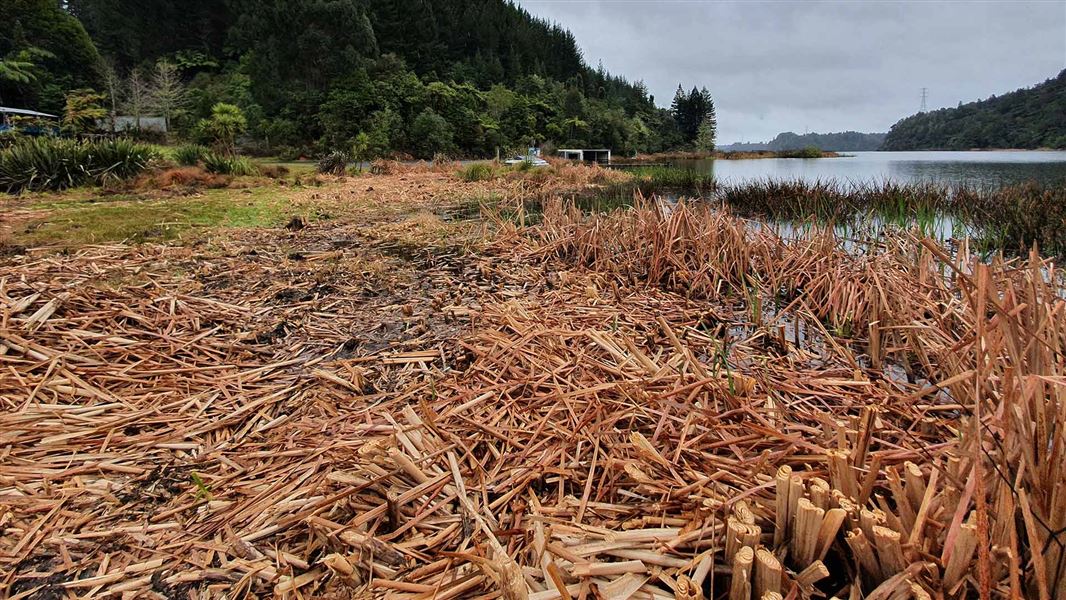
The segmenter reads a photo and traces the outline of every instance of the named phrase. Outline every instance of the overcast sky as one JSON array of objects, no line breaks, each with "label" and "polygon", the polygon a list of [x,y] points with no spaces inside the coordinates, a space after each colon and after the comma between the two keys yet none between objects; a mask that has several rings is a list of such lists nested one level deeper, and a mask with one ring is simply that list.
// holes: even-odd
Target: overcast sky
[{"label": "overcast sky", "polygon": [[769,140],[779,132],[886,131],[895,121],[920,109],[922,87],[928,88],[928,108],[950,106],[1032,85],[1057,75],[1066,65],[1066,0],[1039,1],[861,2],[646,0],[519,0],[519,4],[531,12],[572,30],[590,66],[601,61],[610,72],[635,80],[643,79],[661,107],[669,105],[678,84],[707,86],[715,100],[719,124],[719,143]]}]

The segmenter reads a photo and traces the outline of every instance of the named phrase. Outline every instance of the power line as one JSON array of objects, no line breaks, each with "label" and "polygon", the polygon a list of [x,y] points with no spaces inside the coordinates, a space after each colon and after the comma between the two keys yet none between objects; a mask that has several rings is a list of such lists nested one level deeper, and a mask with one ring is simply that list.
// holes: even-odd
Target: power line
[{"label": "power line", "polygon": [[925,113],[927,110],[927,105],[928,91],[926,87],[921,88],[921,103],[920,112]]}]

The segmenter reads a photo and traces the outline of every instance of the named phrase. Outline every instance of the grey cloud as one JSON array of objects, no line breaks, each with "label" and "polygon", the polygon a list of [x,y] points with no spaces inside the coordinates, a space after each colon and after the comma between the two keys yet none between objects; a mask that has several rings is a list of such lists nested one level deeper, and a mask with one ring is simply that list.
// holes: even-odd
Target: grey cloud
[{"label": "grey cloud", "polygon": [[560,23],[573,31],[589,63],[601,61],[613,73],[644,80],[660,105],[668,104],[678,83],[709,87],[717,103],[721,141],[769,139],[781,131],[887,130],[895,121],[918,110],[921,87],[929,88],[929,107],[949,106],[1036,84],[1066,68],[1066,2],[916,2],[727,2],[614,0],[520,0],[521,5],[534,14]]}]

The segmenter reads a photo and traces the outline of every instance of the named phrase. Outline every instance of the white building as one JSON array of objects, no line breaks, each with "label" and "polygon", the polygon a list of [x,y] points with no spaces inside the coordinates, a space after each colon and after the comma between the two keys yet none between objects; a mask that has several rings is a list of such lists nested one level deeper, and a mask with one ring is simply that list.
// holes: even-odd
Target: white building
[{"label": "white building", "polygon": [[611,149],[560,149],[556,153],[562,158],[583,162],[587,162],[601,164],[611,164]]}]

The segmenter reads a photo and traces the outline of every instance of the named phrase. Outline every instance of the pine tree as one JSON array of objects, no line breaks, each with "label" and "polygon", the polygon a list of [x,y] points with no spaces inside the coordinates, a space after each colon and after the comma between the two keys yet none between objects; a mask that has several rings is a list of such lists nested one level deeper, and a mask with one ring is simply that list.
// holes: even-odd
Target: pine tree
[{"label": "pine tree", "polygon": [[686,109],[687,97],[680,83],[679,84],[671,104],[670,113],[679,124],[683,118],[682,116]]},{"label": "pine tree", "polygon": [[698,128],[695,143],[697,149],[704,152],[713,152],[715,148],[716,134],[716,125],[714,117],[708,115],[700,124]]},{"label": "pine tree", "polygon": [[688,124],[691,119],[690,115],[692,111],[691,97],[685,92],[680,84],[679,84],[671,104],[670,113],[681,135],[681,140],[684,142],[690,141],[692,137],[688,131]]},{"label": "pine tree", "polygon": [[716,119],[713,101],[706,87],[700,89],[694,86],[687,94],[679,83],[679,85],[670,108],[670,113],[679,132],[683,143],[696,143],[701,133],[701,129],[706,121],[712,147],[716,132]]},{"label": "pine tree", "polygon": [[701,92],[694,86],[689,94],[688,103],[688,108],[685,117],[683,130],[687,141],[694,142],[704,115],[704,98]]},{"label": "pine tree", "polygon": [[708,91],[704,88],[701,93],[704,105],[703,117],[698,128],[697,133],[696,145],[699,150],[707,152],[714,152],[717,134],[717,125],[716,112],[713,100]]},{"label": "pine tree", "polygon": [[714,105],[713,100],[708,89],[705,87],[701,89],[700,94],[701,105],[700,106],[701,110],[700,114],[701,120],[705,118],[714,116]]}]

